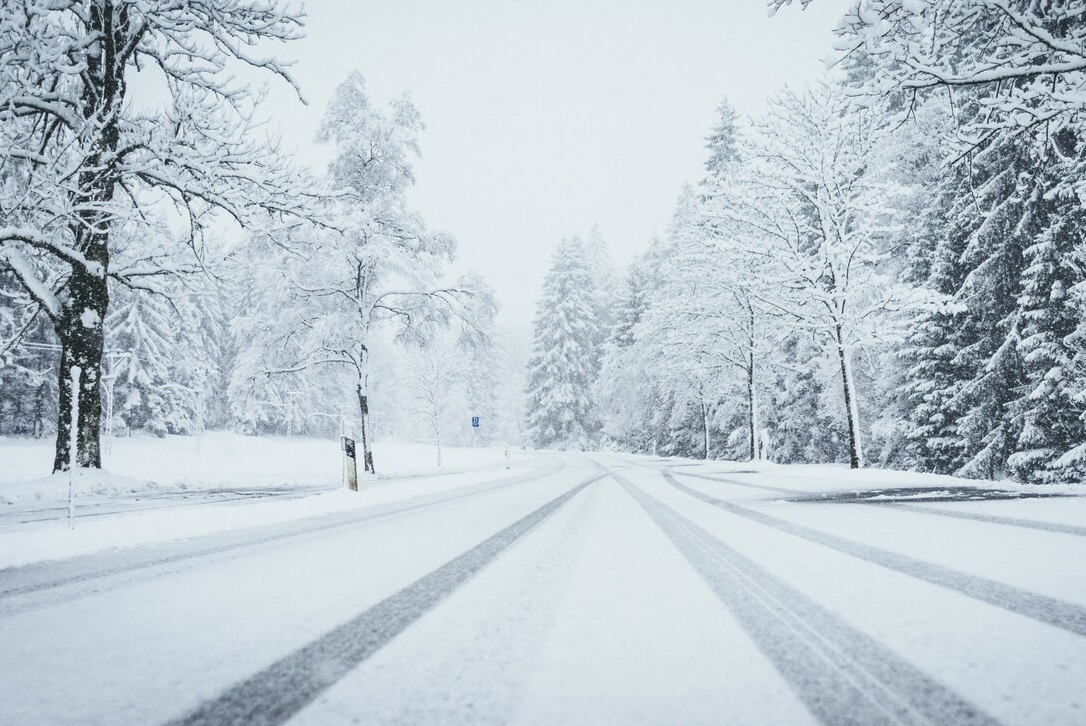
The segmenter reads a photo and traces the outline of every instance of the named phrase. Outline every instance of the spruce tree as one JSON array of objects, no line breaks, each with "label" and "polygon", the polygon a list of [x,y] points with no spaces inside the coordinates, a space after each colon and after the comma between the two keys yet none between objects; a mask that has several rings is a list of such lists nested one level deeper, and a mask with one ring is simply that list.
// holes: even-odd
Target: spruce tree
[{"label": "spruce tree", "polygon": [[1022,363],[1018,345],[1021,321],[1017,311],[1027,238],[1025,234],[1022,180],[1029,178],[1029,161],[1024,150],[1015,143],[995,143],[983,149],[973,160],[974,177],[971,196],[964,198],[950,224],[973,228],[961,257],[968,271],[958,298],[969,310],[959,329],[964,344],[955,360],[965,366],[969,377],[951,403],[963,407],[956,426],[965,461],[956,473],[977,478],[995,478],[1006,474],[1008,457],[1013,452],[1019,429],[1008,410],[1024,382]]},{"label": "spruce tree", "polygon": [[595,315],[595,288],[591,266],[582,240],[576,236],[563,240],[556,252],[545,280],[534,323],[533,353],[529,361],[529,374],[526,388],[528,429],[532,442],[539,447],[586,449],[595,442],[598,428],[592,397],[592,389],[598,374],[598,325]]},{"label": "spruce tree", "polygon": [[1058,166],[1045,175],[1045,183],[1036,185],[1025,201],[1030,209],[1030,225],[1036,231],[1024,253],[1026,265],[1018,300],[1020,327],[1017,345],[1026,381],[1009,410],[1019,434],[1008,463],[1017,477],[1027,481],[1042,482],[1074,475],[1072,471],[1059,472],[1056,462],[1062,455],[1086,439],[1082,418],[1086,411],[1081,400],[1075,400],[1076,378],[1074,359],[1080,345],[1074,335],[1080,319],[1071,291],[1084,279],[1075,252],[1083,248],[1086,217],[1078,200],[1072,196],[1047,193],[1056,184],[1062,170]]},{"label": "spruce tree", "polygon": [[159,436],[165,435],[169,428],[167,423],[171,416],[171,388],[177,385],[171,381],[170,361],[173,344],[171,311],[164,298],[140,291],[126,291],[115,297],[115,308],[106,319],[107,341],[108,348],[126,352],[125,356],[114,363],[111,371],[115,378],[114,418],[118,418],[129,428],[147,430]]}]

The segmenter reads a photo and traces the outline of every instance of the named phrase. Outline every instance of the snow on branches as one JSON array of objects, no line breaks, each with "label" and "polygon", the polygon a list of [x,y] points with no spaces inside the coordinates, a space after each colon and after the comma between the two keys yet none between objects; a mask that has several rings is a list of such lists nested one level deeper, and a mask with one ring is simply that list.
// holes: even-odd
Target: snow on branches
[{"label": "snow on branches", "polygon": [[[309,183],[270,145],[257,141],[255,111],[261,96],[235,78],[239,63],[292,82],[286,65],[258,50],[299,38],[302,16],[275,3],[249,0],[207,0],[197,3],[165,3],[130,0],[32,0],[0,6],[0,258],[31,300],[51,319],[61,344],[60,411],[68,411],[71,397],[81,397],[78,441],[79,465],[100,467],[99,422],[101,412],[99,382],[110,281],[146,288],[148,278],[180,274],[202,262],[202,234],[219,211],[247,228],[270,228],[311,217]],[[186,242],[127,267],[114,267],[114,228],[126,223],[156,226],[162,202],[172,207],[187,230]],[[55,469],[68,468],[67,422],[60,416]],[[75,365],[83,371],[81,390],[72,392],[68,372]]]}]

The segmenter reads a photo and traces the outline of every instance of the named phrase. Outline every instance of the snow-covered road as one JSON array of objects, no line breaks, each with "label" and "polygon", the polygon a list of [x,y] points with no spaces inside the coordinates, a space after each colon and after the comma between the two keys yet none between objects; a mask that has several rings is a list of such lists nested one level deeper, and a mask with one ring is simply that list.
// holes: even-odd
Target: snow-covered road
[{"label": "snow-covered road", "polygon": [[1086,497],[1026,497],[1020,492],[938,488],[909,475],[865,488],[801,470],[604,455],[544,454],[519,471],[458,476],[419,494],[316,516],[0,570],[0,722],[16,724],[300,724],[355,723],[438,724],[1086,724]]}]

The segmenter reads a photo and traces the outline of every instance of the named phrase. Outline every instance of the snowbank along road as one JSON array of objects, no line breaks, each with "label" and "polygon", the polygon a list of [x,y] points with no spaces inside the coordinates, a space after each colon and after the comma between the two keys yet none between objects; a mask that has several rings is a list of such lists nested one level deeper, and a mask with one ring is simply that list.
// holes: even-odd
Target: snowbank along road
[{"label": "snowbank along road", "polygon": [[483,475],[433,493],[269,525],[0,570],[0,721],[13,724],[280,724],[379,723],[412,724],[1086,724],[1086,501],[1078,497],[1034,497],[1017,492],[917,486],[903,473],[894,487],[856,491],[829,478],[806,479],[786,469],[608,455],[540,454],[527,471]]}]

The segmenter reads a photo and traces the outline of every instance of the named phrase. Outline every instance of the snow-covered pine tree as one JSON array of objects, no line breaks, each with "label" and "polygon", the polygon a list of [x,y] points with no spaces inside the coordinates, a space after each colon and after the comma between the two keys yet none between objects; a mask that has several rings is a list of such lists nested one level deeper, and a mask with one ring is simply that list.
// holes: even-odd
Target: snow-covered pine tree
[{"label": "snow-covered pine tree", "polygon": [[192,281],[186,290],[180,291],[172,298],[178,314],[175,323],[175,354],[171,364],[172,378],[177,382],[183,383],[194,391],[191,431],[197,433],[213,427],[224,425],[227,419],[226,392],[227,375],[225,353],[228,322],[223,309],[224,298],[215,280],[206,276],[201,276]]},{"label": "snow-covered pine tree", "polygon": [[1025,264],[1018,304],[1020,323],[1018,349],[1026,382],[1019,397],[1008,408],[1019,434],[1008,463],[1016,477],[1027,481],[1044,482],[1078,475],[1073,471],[1063,471],[1057,460],[1086,439],[1086,429],[1083,424],[1086,407],[1073,396],[1082,375],[1075,370],[1074,360],[1081,350],[1082,342],[1074,334],[1081,321],[1081,313],[1071,293],[1086,277],[1077,252],[1086,249],[1086,212],[1077,196],[1058,189],[1068,171],[1054,155],[1045,161],[1046,167],[1037,174],[1037,182],[1023,202],[1029,209],[1029,244],[1024,251]]},{"label": "snow-covered pine tree", "polygon": [[727,183],[734,174],[736,165],[740,158],[739,149],[740,143],[738,123],[738,114],[726,98],[717,106],[717,119],[704,144],[708,154],[705,164],[707,175],[706,185],[712,190],[714,186]]},{"label": "snow-covered pine tree", "polygon": [[649,362],[634,348],[637,327],[648,307],[651,284],[646,254],[632,262],[619,292],[613,316],[615,321],[604,350],[603,361],[594,394],[603,424],[602,433],[606,439],[629,451],[651,451],[662,433],[648,424],[657,405],[655,384],[643,366]]},{"label": "snow-covered pine tree", "polygon": [[597,349],[602,357],[605,344],[615,324],[615,311],[621,287],[621,281],[615,270],[606,240],[597,225],[592,225],[585,241],[585,248],[593,276],[595,292],[595,311],[598,335]]},{"label": "snow-covered pine tree", "polygon": [[[1071,359],[1071,379],[1067,387],[1067,393],[1073,405],[1079,408],[1086,408],[1086,281],[1081,281],[1069,290],[1069,295],[1077,311],[1077,323],[1075,331],[1066,339],[1066,343],[1073,348],[1074,353]],[[1052,464],[1057,477],[1064,480],[1081,481],[1086,480],[1086,437],[1082,437]],[[1073,254],[1073,262],[1086,271],[1086,246],[1080,246]],[[1086,426],[1086,414],[1081,414],[1077,423],[1081,426]]]},{"label": "snow-covered pine tree", "polygon": [[576,235],[562,240],[554,254],[537,306],[534,328],[533,351],[528,365],[527,404],[528,432],[534,444],[542,448],[588,449],[595,441],[599,429],[592,394],[598,374],[598,325],[595,315],[595,287],[592,270],[583,241]]},{"label": "snow-covered pine tree", "polygon": [[842,418],[827,404],[828,394],[827,383],[836,388],[836,370],[825,371],[826,364],[821,345],[809,331],[797,330],[779,339],[773,358],[766,410],[767,426],[772,433],[768,456],[777,463],[848,462],[848,434]]},{"label": "snow-covered pine tree", "polygon": [[898,236],[906,264],[899,274],[905,283],[929,289],[942,298],[942,303],[918,312],[910,320],[906,337],[896,353],[903,374],[898,384],[899,407],[905,420],[905,464],[918,470],[949,474],[958,470],[966,461],[957,426],[962,410],[958,395],[973,373],[960,355],[966,343],[968,309],[959,298],[969,271],[961,258],[975,224],[951,224],[952,217],[960,220],[961,208],[971,197],[970,180],[963,165],[946,165],[941,153],[940,136],[946,133],[947,115],[931,103],[918,112],[918,119],[896,131],[898,145],[903,145],[902,135],[913,142],[911,146],[927,145],[928,155],[912,150],[913,164],[901,181],[911,189],[907,204],[908,224],[902,224]]},{"label": "snow-covered pine tree", "polygon": [[1025,382],[1019,346],[1021,323],[1018,307],[1025,248],[1029,246],[1027,209],[1022,202],[1030,193],[1020,185],[1030,177],[1028,154],[1017,141],[989,143],[972,158],[971,194],[959,200],[949,221],[970,231],[960,258],[967,271],[957,299],[968,308],[956,336],[962,341],[956,360],[965,367],[967,379],[950,402],[950,409],[962,411],[956,424],[964,461],[957,471],[960,475],[994,479],[1007,473],[1007,460],[1013,452],[1021,427],[1010,415],[1009,408]]},{"label": "snow-covered pine tree", "polygon": [[160,436],[180,430],[176,423],[180,420],[188,424],[195,392],[172,379],[170,366],[175,352],[172,324],[172,312],[165,298],[141,290],[123,290],[115,294],[112,311],[106,320],[106,347],[126,353],[111,364],[107,371],[114,376],[114,418],[129,429],[143,429]]},{"label": "snow-covered pine tree", "polygon": [[51,431],[55,421],[56,379],[57,352],[53,349],[55,340],[48,318],[37,311],[36,306],[28,302],[9,276],[0,272],[0,400],[0,435],[29,435],[40,437]]},{"label": "snow-covered pine tree", "polygon": [[661,388],[672,408],[669,423],[670,434],[685,454],[708,458],[723,452],[723,447],[714,444],[717,434],[717,419],[724,398],[735,399],[746,378],[738,375],[746,360],[732,343],[737,340],[733,335],[744,322],[735,306],[736,298],[728,287],[728,272],[720,266],[725,251],[708,238],[695,191],[687,185],[681,192],[667,233],[672,252],[661,271],[659,283],[636,331],[635,351],[642,357],[654,383]]}]

